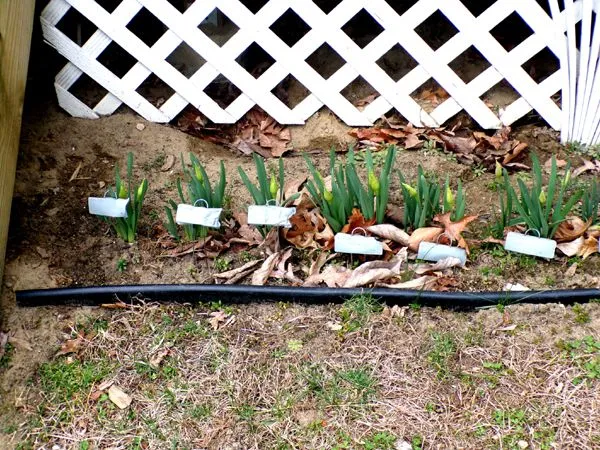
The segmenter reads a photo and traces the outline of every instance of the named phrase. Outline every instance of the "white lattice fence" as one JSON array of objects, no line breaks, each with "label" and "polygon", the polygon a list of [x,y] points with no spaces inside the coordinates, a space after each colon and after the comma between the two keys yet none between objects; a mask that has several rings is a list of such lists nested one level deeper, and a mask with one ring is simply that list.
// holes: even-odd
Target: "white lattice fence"
[{"label": "white lattice fence", "polygon": [[[535,0],[499,0],[477,17],[459,0],[419,0],[405,13],[399,14],[384,0],[344,0],[328,14],[310,0],[270,0],[255,15],[238,0],[198,0],[182,13],[165,0],[124,0],[110,13],[93,0],[51,0],[41,17],[45,40],[70,61],[56,77],[55,85],[60,105],[74,116],[92,118],[112,114],[123,102],[150,121],[169,122],[190,103],[215,123],[234,123],[257,104],[281,124],[301,124],[325,105],[350,126],[368,126],[393,108],[415,125],[438,126],[463,109],[484,128],[492,129],[512,123],[534,109],[555,129],[561,129],[562,110],[552,98],[560,91],[564,80],[560,69],[538,84],[522,66],[546,48],[560,58],[562,34],[566,28],[565,20],[553,20]],[[439,10],[451,22],[458,32],[435,50],[414,30]],[[508,51],[490,32],[515,12],[534,32]],[[57,25],[72,7],[94,24],[98,30],[81,46],[65,35]],[[364,8],[380,26],[382,31],[362,49],[342,28]],[[150,47],[126,26],[142,9],[146,9],[166,26],[167,31]],[[240,29],[222,47],[200,30],[199,25],[217,8]],[[396,82],[376,61],[398,44],[417,62],[416,67]],[[450,64],[473,45],[489,63],[489,67],[466,84]],[[290,48],[270,27],[290,9],[311,29]],[[138,61],[124,76],[117,76],[97,59],[113,41]],[[326,80],[306,60],[326,42],[344,61],[344,65]],[[272,57],[274,63],[257,79],[235,60],[255,42]],[[206,61],[191,77],[187,77],[166,60],[183,42]],[[290,74],[311,93],[291,110],[272,91]],[[380,95],[365,108],[357,108],[341,92],[360,75]],[[138,92],[138,88],[153,73],[176,92],[158,108]],[[109,93],[90,107],[69,91],[84,72]],[[427,113],[411,95],[433,78],[450,96]],[[204,91],[219,76],[225,77],[243,93],[224,109]],[[504,80],[521,96],[505,108],[495,109],[485,102],[481,96]],[[574,14],[581,17],[581,8],[577,2]]]}]

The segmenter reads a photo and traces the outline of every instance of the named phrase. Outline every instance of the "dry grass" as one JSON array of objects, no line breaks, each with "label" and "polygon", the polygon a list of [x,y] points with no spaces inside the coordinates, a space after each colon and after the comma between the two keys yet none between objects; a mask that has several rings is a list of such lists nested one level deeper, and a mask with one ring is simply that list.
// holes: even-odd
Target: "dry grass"
[{"label": "dry grass", "polygon": [[[12,415],[4,430],[6,441],[22,448],[74,448],[165,449],[174,448],[265,449],[292,448],[385,449],[400,448],[404,441],[414,449],[494,448],[511,449],[527,444],[531,449],[600,447],[600,359],[599,304],[584,305],[576,311],[559,306],[512,306],[503,313],[495,309],[468,314],[429,309],[409,309],[381,312],[361,300],[343,307],[309,307],[285,305],[254,305],[238,308],[143,305],[126,311],[104,312],[73,327],[86,333],[86,340],[76,355],[57,357],[39,367],[32,376],[18,415]],[[103,395],[95,394],[97,386],[109,379],[134,398],[130,407],[121,411]],[[215,332],[209,321],[214,310],[224,310],[226,317]],[[508,325],[516,325],[515,330],[499,330]],[[341,330],[332,330],[331,323],[341,325]],[[581,321],[582,310],[589,320]]]}]

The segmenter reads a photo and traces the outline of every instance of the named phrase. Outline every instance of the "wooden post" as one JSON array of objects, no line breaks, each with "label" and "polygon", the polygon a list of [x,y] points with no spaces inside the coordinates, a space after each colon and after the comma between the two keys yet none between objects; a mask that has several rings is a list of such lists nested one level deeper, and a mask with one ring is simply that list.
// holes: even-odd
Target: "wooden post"
[{"label": "wooden post", "polygon": [[33,24],[35,0],[0,0],[0,281],[2,279],[15,175],[21,125],[21,120],[25,90]]}]

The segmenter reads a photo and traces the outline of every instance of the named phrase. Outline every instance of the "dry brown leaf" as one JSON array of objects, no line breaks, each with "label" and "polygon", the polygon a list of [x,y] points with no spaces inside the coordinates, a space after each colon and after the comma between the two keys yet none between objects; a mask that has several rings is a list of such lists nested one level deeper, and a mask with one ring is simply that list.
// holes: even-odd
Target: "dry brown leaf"
[{"label": "dry brown leaf", "polygon": [[251,285],[264,285],[273,271],[280,257],[280,253],[274,253],[267,258],[264,262],[262,266],[253,274]]},{"label": "dry brown leaf", "polygon": [[426,227],[424,228],[420,228],[414,231],[410,236],[408,244],[411,251],[416,252],[418,251],[418,248],[421,242],[436,242],[439,236],[443,233],[443,229],[436,227]]},{"label": "dry brown leaf", "polygon": [[328,257],[327,253],[323,252],[321,252],[318,256],[311,264],[310,268],[308,272],[308,277],[314,276],[319,274],[322,268],[326,262]]},{"label": "dry brown leaf", "polygon": [[569,242],[574,240],[583,235],[592,224],[592,218],[585,223],[580,217],[568,217],[566,220],[560,223],[554,236],[554,240],[560,243],[563,242]]},{"label": "dry brown leaf", "polygon": [[314,287],[324,283],[331,288],[342,287],[352,274],[351,270],[341,266],[327,265],[321,273],[309,277],[304,281],[303,286],[308,287]]},{"label": "dry brown leaf", "polygon": [[4,355],[6,350],[6,345],[8,342],[8,334],[0,331],[0,357],[1,359]]},{"label": "dry brown leaf", "polygon": [[384,287],[394,289],[403,289],[410,290],[408,289],[424,290],[433,287],[436,283],[438,277],[432,276],[424,276],[409,281],[396,284],[378,284],[379,287]]},{"label": "dry brown leaf", "polygon": [[170,154],[166,156],[164,164],[162,165],[160,169],[162,172],[166,172],[170,170],[173,166],[175,162],[175,156]]},{"label": "dry brown leaf", "polygon": [[328,249],[333,248],[334,233],[321,215],[316,210],[298,209],[296,214],[290,218],[291,228],[282,230],[282,237],[298,248],[305,248]]},{"label": "dry brown leaf", "polygon": [[166,356],[170,353],[170,349],[166,348],[163,349],[155,353],[149,361],[149,365],[154,368],[158,369],[161,363]]},{"label": "dry brown leaf", "polygon": [[210,318],[208,321],[211,326],[212,326],[213,330],[218,330],[221,324],[226,322],[229,316],[223,311],[215,311],[210,313]]},{"label": "dry brown leaf", "polygon": [[303,175],[293,179],[290,181],[286,181],[285,185],[284,194],[284,198],[287,199],[300,192],[307,179],[307,175]]},{"label": "dry brown leaf", "polygon": [[587,236],[581,246],[577,254],[579,256],[585,259],[591,255],[599,252],[598,245],[598,239],[593,236]]},{"label": "dry brown leaf", "polygon": [[584,241],[584,237],[580,237],[570,242],[561,243],[557,245],[557,249],[561,251],[565,255],[569,257],[575,256],[579,252],[583,245]]},{"label": "dry brown leaf", "polygon": [[110,401],[114,403],[118,407],[121,409],[125,409],[130,406],[132,402],[132,398],[122,390],[118,386],[113,385],[108,389],[108,394]]},{"label": "dry brown leaf", "polygon": [[439,271],[443,271],[452,268],[462,266],[462,263],[460,259],[452,257],[442,259],[434,264],[420,264],[416,266],[413,270],[417,275],[421,275],[425,274]]},{"label": "dry brown leaf", "polygon": [[402,264],[407,261],[407,249],[403,248],[394,258],[389,261],[373,261],[364,263],[355,269],[348,280],[344,284],[344,288],[352,288],[365,286],[399,276]]},{"label": "dry brown leaf", "polygon": [[121,301],[119,301],[114,303],[108,304],[100,304],[101,308],[110,309],[125,309],[129,308],[129,305]]},{"label": "dry brown leaf", "polygon": [[567,270],[564,275],[566,279],[567,278],[570,278],[574,276],[575,276],[578,265],[577,263],[573,263]]},{"label": "dry brown leaf", "polygon": [[75,339],[71,339],[66,341],[62,344],[60,350],[54,355],[57,356],[66,355],[72,353],[78,353],[81,348],[84,342],[84,334],[80,333]]},{"label": "dry brown leaf", "polygon": [[381,224],[368,227],[366,230],[372,234],[377,236],[400,244],[404,246],[408,246],[410,237],[404,230],[399,229],[399,228],[389,224]]},{"label": "dry brown leaf", "polygon": [[348,220],[348,223],[342,228],[341,233],[346,233],[351,234],[355,229],[359,228],[366,229],[371,226],[375,224],[375,218],[370,220],[366,220],[360,210],[356,208],[354,208],[351,215]]},{"label": "dry brown leaf", "polygon": [[469,251],[467,243],[461,234],[466,228],[469,223],[477,219],[479,216],[466,216],[458,222],[452,222],[450,217],[452,213],[448,213],[444,214],[438,215],[433,219],[444,227],[444,234],[451,240],[457,243],[459,247],[465,249],[468,255]]},{"label": "dry brown leaf", "polygon": [[240,273],[252,268],[264,260],[255,260],[249,262],[238,268],[228,271],[220,273],[214,274],[213,275],[214,278],[227,279],[234,277]]}]

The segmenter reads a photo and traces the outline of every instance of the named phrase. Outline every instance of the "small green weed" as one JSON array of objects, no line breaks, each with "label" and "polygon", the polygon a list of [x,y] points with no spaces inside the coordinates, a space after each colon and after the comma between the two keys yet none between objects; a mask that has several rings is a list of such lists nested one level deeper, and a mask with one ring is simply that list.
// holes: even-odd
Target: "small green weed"
[{"label": "small green weed", "polygon": [[123,258],[119,258],[118,262],[117,260],[116,270],[121,273],[125,272],[127,268],[128,264],[128,263],[127,259]]},{"label": "small green weed", "polygon": [[42,364],[39,370],[39,374],[41,385],[45,392],[55,396],[63,401],[67,401],[77,394],[82,393],[86,394],[90,387],[103,379],[112,371],[112,367],[105,361],[87,361],[81,362],[76,360],[68,364],[65,359],[58,359],[58,360]]},{"label": "small green weed", "polygon": [[574,306],[573,304],[572,310],[575,315],[574,319],[576,323],[581,324],[586,324],[590,322],[591,318],[589,313],[585,308],[584,306],[578,303],[577,302]]},{"label": "small green weed", "polygon": [[434,332],[430,334],[430,349],[427,355],[428,363],[436,370],[438,379],[445,379],[450,375],[451,371],[449,364],[451,360],[456,354],[457,346],[453,336],[448,333],[442,333]]},{"label": "small green weed", "polygon": [[397,440],[397,437],[386,431],[374,433],[369,436],[363,443],[363,448],[366,450],[391,450],[395,449],[395,444]]},{"label": "small green weed", "polygon": [[14,353],[14,347],[11,343],[7,343],[4,348],[4,353],[0,359],[0,369],[7,368]]},{"label": "small green weed", "polygon": [[229,258],[223,257],[216,257],[214,261],[214,267],[217,272],[224,272],[230,269],[231,267],[231,261]]},{"label": "small green weed", "polygon": [[349,332],[358,330],[365,325],[373,314],[382,310],[382,306],[380,302],[375,299],[369,294],[363,294],[361,295],[354,296],[344,302],[343,306],[340,309],[340,317],[343,323],[344,330]]}]

